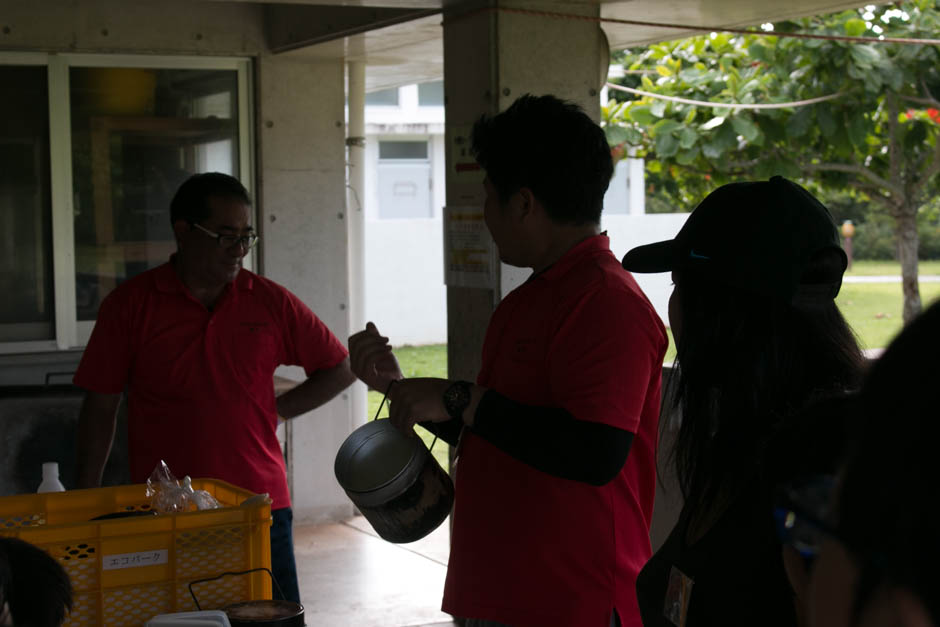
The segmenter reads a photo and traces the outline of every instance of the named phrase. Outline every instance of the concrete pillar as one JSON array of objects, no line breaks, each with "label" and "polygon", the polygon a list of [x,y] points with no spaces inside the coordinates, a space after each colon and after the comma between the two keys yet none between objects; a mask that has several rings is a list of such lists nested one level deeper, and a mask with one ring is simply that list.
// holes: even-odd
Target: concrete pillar
[{"label": "concrete pillar", "polygon": [[[365,264],[365,204],[367,196],[365,182],[366,159],[365,134],[365,63],[361,61],[347,63],[347,134],[346,138],[348,173],[346,198],[347,214],[349,281],[349,327],[352,333],[364,328],[366,305],[365,285],[366,281]],[[362,382],[356,382],[349,390],[353,428],[365,423],[368,405],[367,388]]]},{"label": "concrete pillar", "polygon": [[[538,95],[549,93],[577,103],[595,120],[599,119],[599,92],[607,72],[608,54],[606,39],[597,22],[589,18],[599,18],[599,3],[521,2],[517,0],[498,0],[488,6],[468,10],[465,5],[444,12],[445,109],[448,142],[452,143],[454,137],[463,135],[481,114],[493,114],[508,107],[517,97],[527,93]],[[474,379],[480,364],[480,352],[487,323],[497,301],[528,275],[529,271],[503,267],[489,289],[448,286],[448,365],[450,378]],[[447,146],[447,206],[482,206],[485,198],[481,180],[456,173],[453,145]],[[559,18],[536,15],[536,11],[551,11],[580,17]]]},{"label": "concrete pillar", "polygon": [[[263,55],[258,62],[258,111],[257,128],[259,184],[256,195],[264,244],[260,261],[263,274],[294,292],[344,343],[349,333],[349,308],[345,180],[344,65],[342,59],[318,62],[284,55]],[[316,410],[288,421],[287,444],[288,472],[296,523],[335,520],[352,514],[352,506],[334,478],[333,465],[336,451],[353,428],[348,392]],[[306,377],[300,368],[279,368],[277,375],[298,381]]]}]

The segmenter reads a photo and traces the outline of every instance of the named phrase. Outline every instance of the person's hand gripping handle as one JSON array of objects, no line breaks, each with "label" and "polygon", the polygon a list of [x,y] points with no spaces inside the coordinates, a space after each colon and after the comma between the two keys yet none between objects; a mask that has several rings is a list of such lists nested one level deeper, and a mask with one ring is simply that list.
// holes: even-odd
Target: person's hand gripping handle
[{"label": "person's hand gripping handle", "polygon": [[355,375],[372,389],[385,393],[391,383],[404,378],[397,360],[388,341],[387,337],[381,335],[376,327],[372,322],[368,322],[365,329],[349,337],[350,365]]}]

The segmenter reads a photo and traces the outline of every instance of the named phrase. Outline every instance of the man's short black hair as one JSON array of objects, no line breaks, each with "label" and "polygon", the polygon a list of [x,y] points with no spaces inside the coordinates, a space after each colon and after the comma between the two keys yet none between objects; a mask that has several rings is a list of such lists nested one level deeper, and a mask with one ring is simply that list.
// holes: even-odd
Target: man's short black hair
[{"label": "man's short black hair", "polygon": [[14,625],[26,625],[36,627],[59,627],[72,607],[72,586],[68,575],[59,562],[42,549],[20,539],[11,537],[0,537],[0,609],[7,601]]},{"label": "man's short black hair", "polygon": [[604,131],[574,103],[564,101],[550,95],[536,96],[526,94],[519,98],[505,111],[494,116],[483,116],[474,125],[472,135],[472,150],[478,163],[483,167],[503,202],[522,187],[528,188],[542,204],[553,221],[563,224],[599,223],[605,194],[613,173],[613,162]]},{"label": "man's short black hair", "polygon": [[196,223],[208,218],[210,212],[208,202],[209,197],[235,198],[250,206],[251,201],[247,191],[238,179],[226,174],[215,172],[193,175],[181,185],[172,199],[170,207],[170,215],[171,225],[180,220]]}]

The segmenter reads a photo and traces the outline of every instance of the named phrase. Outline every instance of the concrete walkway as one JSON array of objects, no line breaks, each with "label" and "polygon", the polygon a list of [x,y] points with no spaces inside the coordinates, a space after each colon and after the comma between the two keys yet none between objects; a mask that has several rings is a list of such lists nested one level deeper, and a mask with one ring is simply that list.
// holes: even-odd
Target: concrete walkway
[{"label": "concrete walkway", "polygon": [[294,525],[294,540],[302,602],[305,608],[305,622],[308,627],[456,627],[450,616],[440,611],[440,607],[449,549],[449,519],[425,539],[405,545],[392,544],[380,539],[365,519],[358,516],[342,523],[310,526]]}]

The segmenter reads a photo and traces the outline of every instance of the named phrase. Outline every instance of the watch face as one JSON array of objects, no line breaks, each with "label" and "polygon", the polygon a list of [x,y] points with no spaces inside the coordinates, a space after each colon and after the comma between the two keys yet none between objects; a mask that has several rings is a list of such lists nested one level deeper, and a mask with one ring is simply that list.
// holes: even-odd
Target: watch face
[{"label": "watch face", "polygon": [[456,381],[449,386],[445,391],[443,395],[443,403],[446,411],[451,418],[461,420],[463,412],[470,403],[470,383],[465,381]]}]

